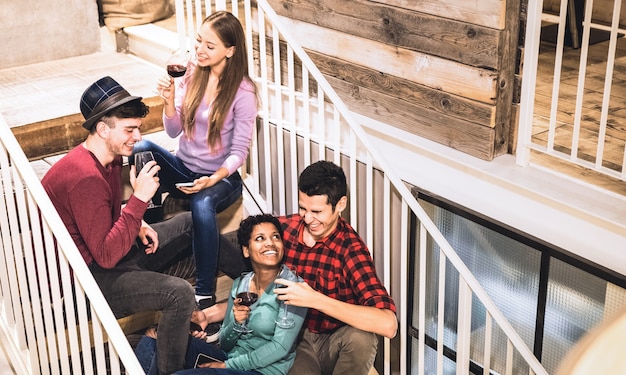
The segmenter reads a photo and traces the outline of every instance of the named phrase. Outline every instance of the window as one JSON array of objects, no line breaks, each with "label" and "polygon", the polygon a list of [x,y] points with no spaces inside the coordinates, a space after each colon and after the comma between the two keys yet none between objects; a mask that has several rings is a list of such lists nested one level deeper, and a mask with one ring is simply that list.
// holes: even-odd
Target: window
[{"label": "window", "polygon": [[[445,237],[508,320],[550,373],[556,371],[560,361],[578,340],[605,317],[607,312],[623,305],[625,279],[621,276],[571,256],[562,250],[551,247],[447,202],[443,202],[424,193],[418,193],[418,199]],[[438,340],[442,339],[445,349],[444,374],[455,374],[455,350],[457,339],[457,302],[459,275],[448,262],[445,272],[444,335],[439,339],[437,332],[438,311],[439,249],[430,241],[427,258],[426,337],[426,357],[427,369],[436,370],[435,350]],[[481,303],[472,303],[471,350],[471,372],[482,374],[482,366],[486,311]],[[492,337],[491,369],[503,373],[507,338],[495,328]],[[412,337],[410,342],[412,358],[416,358],[418,317],[417,297],[410,301],[411,328],[409,333]],[[419,258],[416,254],[416,246],[412,246],[412,260],[411,290],[418,290]],[[522,358],[514,358],[514,373],[529,373]]]}]

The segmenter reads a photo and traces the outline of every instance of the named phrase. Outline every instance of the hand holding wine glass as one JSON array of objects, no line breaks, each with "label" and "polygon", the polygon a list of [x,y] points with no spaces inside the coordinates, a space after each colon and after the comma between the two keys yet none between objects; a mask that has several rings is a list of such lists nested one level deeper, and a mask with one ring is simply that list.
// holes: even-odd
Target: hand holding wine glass
[{"label": "hand holding wine glass", "polygon": [[[143,151],[135,154],[134,160],[137,179],[144,168],[149,162],[154,161],[154,157],[151,151]],[[150,176],[151,180],[154,184],[149,185],[144,182],[143,178],[141,182],[135,182],[135,192],[138,196],[143,195],[143,190],[148,189],[151,193],[152,197],[156,192],[159,186],[158,180],[155,179],[158,173],[157,171],[153,176]],[[157,207],[153,203],[151,198],[148,202],[148,208],[152,208]],[[157,168],[158,171],[158,165],[152,168]],[[145,181],[150,181],[146,179]]]},{"label": "hand holding wine glass", "polygon": [[[289,315],[288,307],[285,303],[285,301],[281,301],[281,309],[278,316],[275,320],[276,324],[280,327],[286,329],[294,327],[295,323],[294,319]],[[290,280],[298,282],[297,273],[295,267],[291,269],[291,273],[294,278],[287,278]],[[276,288],[284,288],[288,286],[284,284],[276,284]],[[291,275],[285,275],[284,278]]]},{"label": "hand holding wine glass", "polygon": [[[242,273],[237,290],[236,298],[239,305],[250,307],[252,305],[256,302],[258,298],[258,294],[251,291],[250,286],[251,281],[254,274],[253,272],[245,272],[247,273]],[[247,327],[247,318],[243,323],[239,324],[235,322],[234,330],[244,334],[253,332],[253,330]]]},{"label": "hand holding wine glass", "polygon": [[175,78],[183,77],[186,72],[187,67],[191,59],[191,55],[189,51],[185,49],[178,49],[171,54],[165,64],[168,76],[160,79],[157,83],[157,89],[161,97],[166,100],[172,97],[173,91],[173,82]]}]

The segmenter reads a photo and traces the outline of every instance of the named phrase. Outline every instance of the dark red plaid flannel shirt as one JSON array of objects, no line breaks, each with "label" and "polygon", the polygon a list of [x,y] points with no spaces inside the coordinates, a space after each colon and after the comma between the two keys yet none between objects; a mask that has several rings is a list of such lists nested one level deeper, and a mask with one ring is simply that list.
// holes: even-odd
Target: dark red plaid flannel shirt
[{"label": "dark red plaid flannel shirt", "polygon": [[[354,229],[343,219],[339,218],[337,229],[324,239],[317,242],[313,248],[306,246],[302,240],[302,231],[305,225],[298,214],[279,218],[283,227],[284,232],[283,236],[285,255],[284,262],[289,266],[296,266],[298,274],[314,289],[332,298],[345,302],[358,305],[371,306],[381,309],[388,309],[396,313],[395,303],[377,276],[371,256],[366,246]],[[330,333],[345,324],[314,309],[309,309],[306,324],[310,331],[316,333]]]}]

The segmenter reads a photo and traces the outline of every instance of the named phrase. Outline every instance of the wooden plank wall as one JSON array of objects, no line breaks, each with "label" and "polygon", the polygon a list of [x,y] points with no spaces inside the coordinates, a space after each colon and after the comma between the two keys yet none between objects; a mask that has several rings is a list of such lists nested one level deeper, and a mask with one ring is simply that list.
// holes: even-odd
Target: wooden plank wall
[{"label": "wooden plank wall", "polygon": [[484,160],[489,160],[508,151],[512,113],[512,104],[518,40],[520,0],[313,0],[268,0],[272,6],[292,31],[328,80],[349,107],[355,112],[446,145]]}]

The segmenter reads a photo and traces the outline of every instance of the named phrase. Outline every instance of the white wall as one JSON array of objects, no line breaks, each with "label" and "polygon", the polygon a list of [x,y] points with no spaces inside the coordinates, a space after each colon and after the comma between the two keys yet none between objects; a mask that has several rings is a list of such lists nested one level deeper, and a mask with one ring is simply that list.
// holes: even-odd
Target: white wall
[{"label": "white wall", "polygon": [[1,0],[0,11],[0,44],[3,48],[3,52],[0,56],[0,69],[88,54],[100,51],[100,32],[96,0]]}]

